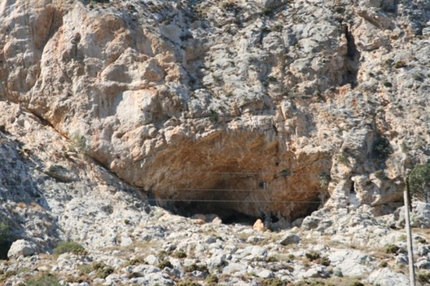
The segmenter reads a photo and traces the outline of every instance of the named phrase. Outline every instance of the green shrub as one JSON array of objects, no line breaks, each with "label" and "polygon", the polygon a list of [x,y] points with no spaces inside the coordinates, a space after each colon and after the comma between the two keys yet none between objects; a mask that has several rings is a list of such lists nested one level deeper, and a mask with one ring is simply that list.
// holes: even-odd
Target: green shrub
[{"label": "green shrub", "polygon": [[396,62],[395,62],[394,66],[396,69],[404,67],[407,67],[407,65],[405,61],[404,60],[400,60]]},{"label": "green shrub", "polygon": [[393,86],[392,83],[388,82],[389,81],[384,81],[383,84],[385,87],[392,87]]},{"label": "green shrub", "polygon": [[52,254],[56,257],[64,253],[72,253],[78,255],[83,255],[87,254],[86,251],[83,246],[76,242],[72,241],[60,241],[54,249]]},{"label": "green shrub", "polygon": [[327,257],[325,256],[321,258],[319,262],[321,265],[328,266],[331,264],[331,260]]},{"label": "green shrub", "polygon": [[430,163],[416,166],[415,167],[410,174],[408,178],[410,191],[413,196],[424,201],[429,202],[430,200]]},{"label": "green shrub", "polygon": [[330,175],[326,174],[327,173],[324,173],[324,172],[319,175],[319,179],[320,187],[323,188],[327,187],[330,180]]},{"label": "green shrub", "polygon": [[200,286],[202,285],[196,282],[190,281],[183,281],[185,282],[181,282],[175,285],[179,286]]},{"label": "green shrub", "polygon": [[306,257],[309,261],[313,261],[318,259],[322,256],[319,255],[321,254],[315,251],[309,251],[311,252],[307,252],[305,255]]},{"label": "green shrub", "polygon": [[168,260],[164,260],[162,261],[158,264],[158,268],[163,269],[167,267],[169,268],[173,268],[173,267],[170,261]]},{"label": "green shrub", "polygon": [[173,256],[177,258],[186,258],[187,256],[187,255],[184,251],[180,250],[181,251],[177,251],[173,253]]},{"label": "green shrub", "polygon": [[108,276],[114,272],[114,270],[111,266],[105,265],[104,266],[104,267],[97,270],[96,276],[99,278],[105,279]]},{"label": "green shrub", "polygon": [[202,265],[192,264],[188,266],[187,266],[184,268],[185,272],[202,271],[200,272],[207,273],[208,275],[209,271],[207,267],[208,266]]},{"label": "green shrub", "polygon": [[209,118],[212,123],[214,124],[218,122],[219,118],[219,116],[217,112],[213,110],[210,110]]},{"label": "green shrub", "polygon": [[96,277],[104,279],[109,275],[113,273],[114,271],[114,270],[111,266],[107,265],[103,262],[99,261],[100,262],[94,262],[91,266],[92,270],[96,271]]},{"label": "green shrub", "polygon": [[85,264],[83,265],[78,265],[77,268],[79,271],[80,275],[86,275],[92,272],[93,270],[92,265]]},{"label": "green shrub", "polygon": [[61,285],[57,277],[56,278],[53,274],[46,272],[44,272],[35,277],[33,277],[27,280],[25,284],[27,286],[61,286]]},{"label": "green shrub", "polygon": [[263,280],[261,284],[264,286],[283,286],[287,285],[286,282],[284,282],[281,280],[277,278],[267,278]]},{"label": "green shrub", "polygon": [[348,166],[349,162],[347,158],[344,153],[339,153],[337,156],[337,160],[341,163],[347,166]]},{"label": "green shrub", "polygon": [[354,281],[356,282],[352,282],[351,284],[348,285],[351,286],[366,286],[364,284],[358,281]]},{"label": "green shrub", "polygon": [[391,147],[390,143],[388,139],[384,137],[377,137],[374,142],[373,144],[372,151],[374,158],[380,159],[381,160],[385,160],[393,151]]},{"label": "green shrub", "polygon": [[385,246],[385,251],[386,253],[390,253],[394,254],[398,252],[400,248],[396,245],[392,244],[388,244],[390,245]]},{"label": "green shrub", "polygon": [[219,281],[218,277],[215,275],[209,275],[205,280],[206,283],[210,285],[216,283],[220,282]]},{"label": "green shrub", "polygon": [[3,244],[9,242],[10,238],[11,240],[11,235],[10,228],[7,224],[0,222],[0,244]]},{"label": "green shrub", "polygon": [[88,146],[86,140],[87,139],[83,136],[78,134],[73,134],[70,139],[71,141],[70,145],[71,145],[72,150],[73,150],[76,152],[81,152],[85,154],[88,153]]},{"label": "green shrub", "polygon": [[425,285],[430,284],[430,272],[426,271],[424,272],[422,272],[418,273],[417,278],[417,280],[421,283]]}]

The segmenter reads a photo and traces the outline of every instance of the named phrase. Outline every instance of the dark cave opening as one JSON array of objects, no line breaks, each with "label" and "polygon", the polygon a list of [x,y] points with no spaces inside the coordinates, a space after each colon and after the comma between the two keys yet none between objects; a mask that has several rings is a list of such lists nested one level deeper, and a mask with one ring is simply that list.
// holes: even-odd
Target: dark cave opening
[{"label": "dark cave opening", "polygon": [[215,201],[207,202],[203,200],[201,201],[192,202],[186,201],[177,201],[173,204],[168,207],[168,211],[169,210],[176,214],[187,217],[192,217],[197,214],[202,214],[207,216],[210,221],[216,216],[220,218],[224,224],[235,224],[235,223],[247,225],[253,225],[259,217],[243,213],[234,209],[234,206],[228,206],[229,203],[224,201],[217,202]]},{"label": "dark cave opening", "polygon": [[[283,217],[281,213],[274,213],[269,211],[265,213],[258,211],[254,214],[252,212],[246,213],[240,211],[241,203],[236,201],[232,202],[225,197],[216,199],[212,198],[205,198],[201,197],[192,199],[182,199],[168,200],[158,199],[153,197],[149,199],[149,203],[154,206],[158,206],[163,208],[174,214],[190,218],[201,218],[196,215],[204,215],[206,224],[212,222],[216,216],[220,218],[223,224],[239,224],[252,226],[257,219],[261,219],[269,229],[281,229],[289,226],[287,225],[297,219],[306,217],[310,215],[321,207],[323,203],[320,198],[317,196],[303,203],[305,204],[300,211],[295,211],[287,217]],[[242,203],[251,203],[245,201]]]}]

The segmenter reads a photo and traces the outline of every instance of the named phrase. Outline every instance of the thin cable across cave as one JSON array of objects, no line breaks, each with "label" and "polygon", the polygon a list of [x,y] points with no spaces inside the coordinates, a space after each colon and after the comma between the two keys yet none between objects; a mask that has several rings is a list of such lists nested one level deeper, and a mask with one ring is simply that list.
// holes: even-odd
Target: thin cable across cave
[{"label": "thin cable across cave", "polygon": [[[216,184],[212,187],[199,187],[190,185],[171,188],[168,192],[165,190],[155,190],[155,193],[169,193],[169,197],[155,196],[152,192],[148,198],[151,204],[160,206],[176,214],[188,217],[192,217],[197,214],[210,215],[215,215],[221,219],[223,223],[230,223],[253,224],[257,218],[274,223],[285,221],[290,221],[299,217],[304,217],[316,210],[322,203],[319,197],[320,192],[310,191],[303,191],[299,192],[289,191],[285,199],[281,200],[271,197],[272,191],[270,185],[264,180],[255,176],[249,176],[249,172],[220,172],[225,179],[220,180],[216,180]],[[289,212],[283,213],[271,211],[277,207],[280,209],[290,209]],[[200,174],[209,174],[215,176],[219,173],[211,172]],[[230,180],[225,180],[227,173]],[[240,176],[239,184],[236,176]]]}]

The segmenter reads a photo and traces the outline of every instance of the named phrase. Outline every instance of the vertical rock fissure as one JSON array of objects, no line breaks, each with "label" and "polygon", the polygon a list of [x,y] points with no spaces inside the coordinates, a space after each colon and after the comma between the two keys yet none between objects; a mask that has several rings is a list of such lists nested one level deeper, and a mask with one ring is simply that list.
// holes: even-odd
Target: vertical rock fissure
[{"label": "vertical rock fissure", "polygon": [[344,25],[344,31],[345,37],[347,41],[347,52],[345,62],[346,60],[346,69],[343,81],[343,84],[350,84],[353,89],[357,84],[357,77],[359,66],[359,62],[360,54],[355,43],[355,40],[352,34],[347,25]]}]

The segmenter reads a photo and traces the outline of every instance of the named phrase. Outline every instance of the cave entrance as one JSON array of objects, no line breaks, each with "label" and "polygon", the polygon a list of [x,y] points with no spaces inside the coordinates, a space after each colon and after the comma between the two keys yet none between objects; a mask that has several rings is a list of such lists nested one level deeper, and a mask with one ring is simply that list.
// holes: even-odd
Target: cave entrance
[{"label": "cave entrance", "polygon": [[[173,213],[187,217],[192,217],[197,214],[201,214],[206,215],[209,220],[213,220],[216,216],[220,218],[224,224],[235,224],[235,223],[247,225],[253,225],[259,217],[243,213],[239,211],[235,210],[234,206],[228,206],[233,204],[226,201],[215,202],[217,201],[206,202],[204,199],[200,201],[191,202],[183,201],[178,201],[173,204],[170,209]],[[214,215],[213,217],[210,215]]]}]

